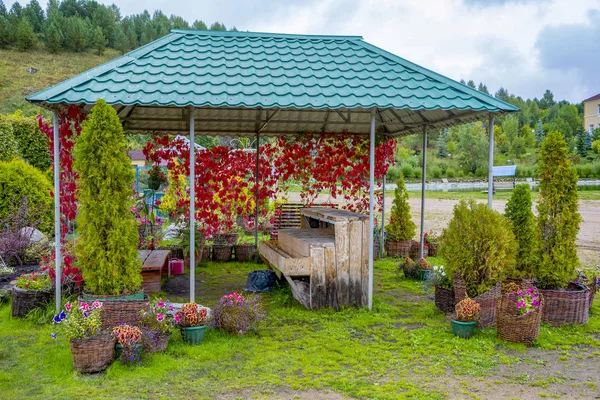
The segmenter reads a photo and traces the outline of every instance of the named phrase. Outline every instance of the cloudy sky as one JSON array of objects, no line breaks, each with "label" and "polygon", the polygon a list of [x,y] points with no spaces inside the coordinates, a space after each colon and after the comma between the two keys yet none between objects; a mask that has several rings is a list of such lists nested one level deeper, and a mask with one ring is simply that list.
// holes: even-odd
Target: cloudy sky
[{"label": "cloudy sky", "polygon": [[[209,24],[216,21],[248,31],[317,34],[362,35],[365,40],[386,50],[457,80],[463,78],[485,83],[492,92],[503,86],[511,92],[524,97],[540,97],[546,89],[552,90],[557,98],[576,102],[600,92],[600,0],[278,0],[234,0],[230,1],[200,0],[189,1],[175,0],[119,0],[109,1],[99,0],[103,3],[116,3],[124,15],[159,9],[166,13],[180,15],[189,21],[200,19]],[[8,8],[15,1],[3,0]],[[44,8],[46,0],[39,0]]]}]

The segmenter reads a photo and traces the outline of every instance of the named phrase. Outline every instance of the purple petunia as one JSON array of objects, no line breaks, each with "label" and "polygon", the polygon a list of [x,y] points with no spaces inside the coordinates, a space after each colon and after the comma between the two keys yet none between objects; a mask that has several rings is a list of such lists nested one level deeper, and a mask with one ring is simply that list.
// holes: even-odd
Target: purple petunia
[{"label": "purple petunia", "polygon": [[88,312],[86,311],[84,311],[83,314],[84,318],[88,318],[89,316]]},{"label": "purple petunia", "polygon": [[56,333],[52,333],[51,336],[53,339],[56,339],[57,335]]}]

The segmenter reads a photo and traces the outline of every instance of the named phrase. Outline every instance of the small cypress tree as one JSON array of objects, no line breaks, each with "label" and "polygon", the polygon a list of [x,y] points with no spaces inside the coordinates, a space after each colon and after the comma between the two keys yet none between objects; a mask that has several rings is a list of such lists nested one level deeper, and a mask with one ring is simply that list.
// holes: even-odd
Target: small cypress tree
[{"label": "small cypress tree", "polygon": [[408,193],[405,187],[404,175],[400,174],[395,191],[395,197],[393,201],[393,205],[391,211],[391,219],[390,223],[386,229],[388,239],[403,241],[412,239],[415,234],[416,226],[410,216],[410,206],[408,202]]},{"label": "small cypress tree", "polygon": [[548,134],[541,145],[539,173],[540,177],[540,192],[537,209],[538,215],[536,232],[537,254],[539,259],[536,264],[536,275],[543,288],[564,288],[575,275],[575,270],[579,263],[577,252],[576,240],[582,218],[578,212],[577,174],[568,157],[569,150],[566,142],[560,132],[555,131]]},{"label": "small cypress tree", "polygon": [[541,144],[545,136],[545,134],[543,128],[542,120],[540,119],[538,122],[536,130],[536,140],[538,144]]},{"label": "small cypress tree", "polygon": [[516,264],[516,271],[509,271],[509,275],[516,278],[533,276],[533,268],[535,263],[534,254],[535,217],[532,211],[532,202],[529,184],[521,184],[516,186],[506,206],[505,215],[511,222],[513,231],[518,245]]},{"label": "small cypress tree", "polygon": [[131,196],[135,173],[126,152],[127,142],[120,122],[114,109],[106,104],[104,100],[99,100],[83,124],[81,135],[76,142],[74,150],[74,169],[79,175],[78,186],[79,211],[76,220],[80,238],[76,246],[76,253],[80,261],[87,290],[98,295],[116,295],[139,290],[141,283],[141,266],[137,256],[138,235],[135,218],[131,212],[133,201]]},{"label": "small cypress tree", "polygon": [[17,27],[16,34],[17,45],[20,51],[26,51],[31,50],[35,47],[36,41],[36,37],[34,32],[29,22],[24,18],[22,18]]},{"label": "small cypress tree", "polygon": [[448,157],[447,135],[447,128],[444,128],[440,133],[438,137],[436,142],[437,148],[436,156],[440,158],[443,158]]}]

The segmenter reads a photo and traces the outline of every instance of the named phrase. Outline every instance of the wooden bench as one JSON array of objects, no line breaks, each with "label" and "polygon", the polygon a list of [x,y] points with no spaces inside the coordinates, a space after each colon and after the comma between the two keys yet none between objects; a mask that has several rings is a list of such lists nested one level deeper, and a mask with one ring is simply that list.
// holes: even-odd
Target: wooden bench
[{"label": "wooden bench", "polygon": [[171,252],[170,250],[138,250],[138,258],[142,260],[143,263],[142,268],[142,286],[145,293],[157,293],[161,291],[161,277],[167,275],[168,271],[168,263]]}]

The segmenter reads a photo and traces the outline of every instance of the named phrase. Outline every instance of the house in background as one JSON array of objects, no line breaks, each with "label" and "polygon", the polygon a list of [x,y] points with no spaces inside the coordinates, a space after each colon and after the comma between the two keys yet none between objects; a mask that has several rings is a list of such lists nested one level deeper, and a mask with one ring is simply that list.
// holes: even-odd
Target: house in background
[{"label": "house in background", "polygon": [[137,166],[145,166],[146,164],[146,158],[142,151],[140,150],[132,150],[127,152],[131,160],[132,165]]},{"label": "house in background", "polygon": [[584,115],[584,129],[591,135],[594,129],[600,128],[600,93],[583,101]]}]

